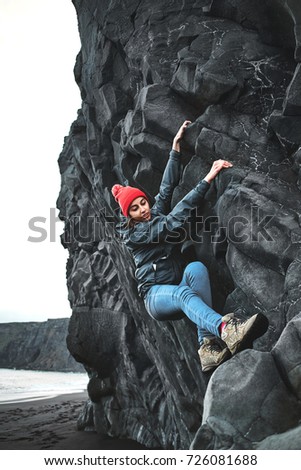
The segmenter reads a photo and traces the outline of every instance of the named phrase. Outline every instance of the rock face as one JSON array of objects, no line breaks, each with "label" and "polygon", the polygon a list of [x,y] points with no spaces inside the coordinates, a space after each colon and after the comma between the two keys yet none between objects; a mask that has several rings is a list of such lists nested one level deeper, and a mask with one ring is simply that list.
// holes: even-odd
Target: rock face
[{"label": "rock face", "polygon": [[4,323],[0,324],[0,368],[10,368],[51,371],[72,372],[84,372],[85,370],[81,364],[77,363],[66,348],[66,339],[68,332],[69,318],[51,319],[45,322],[23,322]]},{"label": "rock face", "polygon": [[[181,449],[300,448],[301,349],[301,226],[301,100],[301,9],[299,0],[178,0],[151,2],[147,0],[74,0],[82,45],[75,64],[75,77],[81,92],[82,106],[65,142],[59,161],[62,185],[57,204],[66,227],[61,241],[68,250],[67,281],[73,312],[69,326],[68,347],[72,355],[90,370],[89,394],[94,407],[94,426],[100,434],[134,439],[151,448]],[[204,176],[215,159],[226,158],[233,162],[233,168],[220,174],[210,189],[203,206],[199,211],[187,256],[204,262],[210,271],[215,308],[222,313],[234,311],[243,317],[261,311],[268,317],[270,325],[266,334],[254,343],[254,348],[239,353],[210,375],[202,374],[198,360],[196,330],[187,319],[171,322],[157,322],[149,317],[137,292],[131,258],[115,236],[114,224],[117,220],[117,208],[109,191],[114,183],[129,184],[142,188],[152,200],[158,189],[174,134],[185,119],[193,120],[182,145],[184,175],[173,196],[173,205]]]}]

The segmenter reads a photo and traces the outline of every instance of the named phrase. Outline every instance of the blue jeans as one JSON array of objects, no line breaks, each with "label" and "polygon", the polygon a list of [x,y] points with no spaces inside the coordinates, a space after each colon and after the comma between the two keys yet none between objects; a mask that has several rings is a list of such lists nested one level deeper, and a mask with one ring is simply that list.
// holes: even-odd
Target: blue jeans
[{"label": "blue jeans", "polygon": [[205,336],[220,336],[219,329],[223,317],[212,309],[212,302],[210,282],[207,268],[200,262],[192,262],[185,268],[182,279],[179,285],[154,285],[148,291],[144,300],[147,311],[154,319],[161,321],[179,319],[184,314],[193,322],[197,325],[198,339],[201,344]]}]

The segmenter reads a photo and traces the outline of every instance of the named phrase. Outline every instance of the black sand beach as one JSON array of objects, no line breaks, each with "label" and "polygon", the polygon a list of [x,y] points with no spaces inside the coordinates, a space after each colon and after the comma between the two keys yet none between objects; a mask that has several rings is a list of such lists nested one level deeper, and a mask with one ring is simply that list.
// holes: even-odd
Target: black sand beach
[{"label": "black sand beach", "polygon": [[87,399],[86,393],[76,393],[72,394],[60,395],[53,398],[49,398],[26,402],[21,402],[10,404],[0,404],[0,450],[80,450],[145,449],[135,442],[129,440],[103,439],[95,432],[77,431],[77,418]]}]

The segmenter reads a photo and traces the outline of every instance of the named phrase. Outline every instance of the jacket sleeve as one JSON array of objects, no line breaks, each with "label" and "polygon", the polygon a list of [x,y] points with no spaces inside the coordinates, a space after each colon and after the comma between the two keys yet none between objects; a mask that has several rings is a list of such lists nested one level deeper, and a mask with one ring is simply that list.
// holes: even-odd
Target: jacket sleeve
[{"label": "jacket sleeve", "polygon": [[187,219],[191,214],[192,209],[196,208],[202,201],[210,185],[210,184],[203,180],[180,201],[178,203],[168,215],[155,217],[155,218],[148,222],[141,222],[131,229],[128,239],[129,246],[136,247],[138,245],[154,243],[159,243],[166,241],[166,237],[184,225]]},{"label": "jacket sleeve", "polygon": [[171,208],[171,201],[173,192],[175,188],[178,184],[180,179],[181,169],[181,164],[180,153],[172,149],[170,152],[168,161],[164,171],[160,187],[159,192],[155,198],[155,207],[159,213],[164,214],[168,214]]}]

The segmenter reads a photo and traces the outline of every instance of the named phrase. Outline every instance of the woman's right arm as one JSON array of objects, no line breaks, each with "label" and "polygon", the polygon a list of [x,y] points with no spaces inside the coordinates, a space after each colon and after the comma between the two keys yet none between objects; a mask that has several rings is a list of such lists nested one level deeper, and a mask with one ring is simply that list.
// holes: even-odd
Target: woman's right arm
[{"label": "woman's right arm", "polygon": [[187,120],[185,120],[181,127],[179,129],[173,140],[173,144],[172,149],[176,151],[176,152],[180,152],[180,142],[182,139],[184,135],[185,131],[189,124],[191,124],[191,121]]},{"label": "woman's right arm", "polygon": [[191,121],[186,120],[179,129],[173,140],[173,144],[166,167],[164,171],[160,187],[159,192],[155,198],[155,205],[159,213],[166,214],[170,211],[171,207],[171,201],[174,189],[178,184],[180,179],[181,171],[180,141],[182,140],[184,133],[187,127],[191,122]]}]

